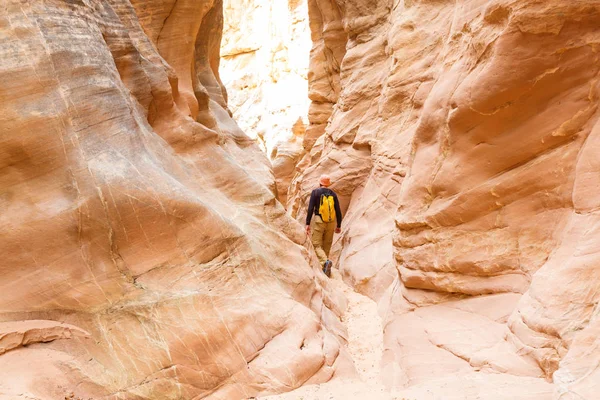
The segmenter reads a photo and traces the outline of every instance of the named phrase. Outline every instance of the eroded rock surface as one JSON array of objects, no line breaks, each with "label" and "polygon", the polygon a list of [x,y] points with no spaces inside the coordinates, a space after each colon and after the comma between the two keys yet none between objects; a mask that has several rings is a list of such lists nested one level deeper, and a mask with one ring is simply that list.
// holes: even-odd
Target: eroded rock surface
[{"label": "eroded rock surface", "polygon": [[[333,245],[344,280],[379,302],[385,325],[384,372],[389,387],[406,392],[408,398],[464,398],[504,396],[509,387],[523,399],[593,399],[598,388],[597,329],[600,276],[598,272],[598,158],[598,94],[600,5],[595,1],[420,1],[360,0],[331,2],[312,0],[308,7],[326,12],[330,27],[342,27],[348,41],[338,73],[322,55],[312,54],[312,82],[330,82],[332,112],[324,134],[315,141],[303,162],[304,173],[293,181],[287,208],[301,221],[308,196],[321,173],[330,173],[346,214],[342,237]],[[326,43],[319,17],[310,23],[317,46]],[[462,381],[468,382],[469,389],[461,393]]]},{"label": "eroded rock surface", "polygon": [[89,333],[72,325],[64,324],[55,321],[33,320],[27,320],[25,321],[17,321],[5,323],[0,323],[0,355],[19,347],[23,346],[27,346],[34,343],[43,343],[63,339],[69,339],[75,337],[90,337]]},{"label": "eroded rock surface", "polygon": [[[316,260],[303,246],[306,240],[302,227],[290,219],[275,198],[275,182],[268,160],[228,114],[225,91],[218,74],[222,7],[221,0],[122,0],[30,1],[6,0],[0,7],[0,249],[0,322],[13,329],[17,321],[45,320],[54,326],[43,328],[37,340],[22,340],[0,357],[0,393],[7,398],[52,399],[76,398],[113,399],[233,399],[291,389],[304,383],[322,381],[351,368],[340,344],[346,334],[338,321],[340,295],[322,279]],[[86,331],[90,338],[73,333]]]}]

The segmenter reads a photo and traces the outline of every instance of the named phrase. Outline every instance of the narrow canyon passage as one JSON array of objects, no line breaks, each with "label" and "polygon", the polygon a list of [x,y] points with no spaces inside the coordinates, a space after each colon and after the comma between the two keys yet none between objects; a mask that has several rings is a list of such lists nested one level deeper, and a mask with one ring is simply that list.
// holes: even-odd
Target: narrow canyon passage
[{"label": "narrow canyon passage", "polygon": [[[600,392],[600,190],[600,3],[596,0],[280,0],[3,0],[0,10],[0,255],[0,398],[39,400],[234,400],[252,398],[290,399],[531,400],[597,400]],[[304,228],[308,199],[323,173],[329,175],[345,217],[330,254],[336,268],[332,280],[324,276]]]},{"label": "narrow canyon passage", "polygon": [[[309,1],[280,2],[254,1],[241,18],[242,4],[236,0],[224,0],[224,35],[221,50],[221,75],[229,96],[229,106],[236,120],[248,135],[258,140],[272,163],[278,186],[278,198],[285,205],[291,180],[302,152],[309,98],[308,63],[310,58]],[[341,320],[347,331],[347,341],[346,348],[358,375],[334,380],[328,383],[306,386],[286,394],[264,397],[271,400],[279,399],[372,398],[378,394],[383,399],[390,398],[382,384],[381,359],[383,352],[383,329],[376,302],[358,293],[342,281],[341,275],[334,269],[331,287],[341,292],[347,300],[347,305]]]}]

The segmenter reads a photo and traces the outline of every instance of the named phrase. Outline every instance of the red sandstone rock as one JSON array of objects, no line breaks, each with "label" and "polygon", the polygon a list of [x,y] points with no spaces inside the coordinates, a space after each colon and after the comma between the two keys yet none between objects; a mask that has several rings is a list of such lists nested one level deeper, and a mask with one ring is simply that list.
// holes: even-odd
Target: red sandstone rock
[{"label": "red sandstone rock", "polygon": [[[334,189],[340,192],[346,213],[342,237],[335,246],[337,262],[347,282],[380,302],[380,311],[386,319],[384,369],[388,385],[412,398],[433,392],[433,398],[503,398],[503,390],[514,390],[524,399],[593,399],[597,390],[597,344],[594,338],[600,280],[596,266],[598,213],[597,174],[598,94],[600,5],[595,1],[564,2],[558,1],[406,1],[338,1],[340,13],[328,12],[335,26],[343,26],[349,42],[339,72],[327,70],[327,63],[313,53],[313,70],[328,73],[312,75],[313,82],[339,82],[339,94],[324,135],[314,145],[290,191],[288,208],[301,221],[308,193],[322,172],[334,177]],[[447,391],[460,390],[462,379],[469,381],[470,390],[448,396]],[[322,30],[317,17],[311,26],[317,41]]]},{"label": "red sandstone rock", "polygon": [[[281,391],[347,374],[351,369],[341,343],[346,334],[339,321],[343,300],[318,271],[300,226],[292,222],[276,199],[300,154],[296,140],[277,148],[286,160],[274,161],[277,183],[267,160],[231,117],[218,71],[222,7],[220,0],[133,0],[29,1],[8,0],[0,10],[0,130],[1,250],[0,285],[0,395],[4,398],[199,398],[232,399]],[[377,301],[384,323],[383,377],[395,398],[594,399],[598,391],[598,199],[598,55],[600,7],[595,1],[425,1],[309,0],[311,24],[310,123],[303,139],[304,153],[289,192],[288,209],[301,220],[308,195],[322,172],[330,173],[346,214],[343,235],[333,248],[345,281]],[[367,386],[345,393],[373,393]]]},{"label": "red sandstone rock", "polygon": [[[339,321],[339,297],[319,272],[317,260],[302,246],[307,241],[301,226],[290,219],[275,198],[275,184],[269,162],[230,117],[218,71],[222,13],[220,0],[143,1],[139,0],[28,1],[8,0],[0,8],[0,138],[0,252],[4,257],[0,272],[0,320],[13,331],[16,321],[42,320],[57,321],[31,338],[32,329],[14,331],[18,338],[0,358],[0,393],[7,398],[63,399],[67,396],[115,399],[238,398],[290,389],[309,381],[322,381],[350,367],[341,344],[345,333]],[[89,331],[89,339],[74,334]]]}]

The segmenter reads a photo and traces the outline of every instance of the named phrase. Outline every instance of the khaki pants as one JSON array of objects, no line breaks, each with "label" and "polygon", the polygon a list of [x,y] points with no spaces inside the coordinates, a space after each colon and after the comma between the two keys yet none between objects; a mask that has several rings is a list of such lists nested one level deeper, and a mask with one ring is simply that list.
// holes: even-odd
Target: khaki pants
[{"label": "khaki pants", "polygon": [[337,226],[336,221],[326,223],[322,221],[321,217],[316,214],[313,218],[312,240],[311,240],[318,258],[322,267],[328,258],[332,244],[334,232]]}]

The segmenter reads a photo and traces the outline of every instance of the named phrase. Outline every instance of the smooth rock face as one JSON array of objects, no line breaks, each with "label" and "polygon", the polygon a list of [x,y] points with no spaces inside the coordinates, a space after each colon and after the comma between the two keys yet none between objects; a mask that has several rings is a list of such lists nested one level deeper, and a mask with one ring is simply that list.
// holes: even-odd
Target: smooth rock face
[{"label": "smooth rock face", "polygon": [[224,23],[220,72],[229,96],[228,105],[235,119],[246,134],[258,141],[272,163],[277,183],[278,198],[285,204],[289,185],[295,171],[295,167],[303,153],[302,141],[308,124],[308,110],[309,104],[307,80],[311,43],[307,0],[224,0]]},{"label": "smooth rock face", "polygon": [[[358,290],[379,301],[381,315],[385,316],[385,352],[383,361],[387,384],[410,398],[504,398],[508,389],[524,399],[596,399],[598,391],[598,333],[600,274],[597,265],[600,242],[598,192],[600,129],[598,114],[598,75],[600,68],[600,4],[596,1],[435,1],[343,0],[328,2],[313,0],[308,6],[323,12],[322,4],[336,4],[327,14],[332,26],[342,26],[348,39],[339,74],[319,55],[311,54],[312,83],[329,81],[339,94],[324,135],[314,142],[303,164],[304,173],[293,181],[287,208],[300,220],[304,217],[307,197],[322,172],[330,173],[346,212],[342,235],[333,247],[344,278]],[[313,39],[323,46],[320,18],[311,20]],[[461,381],[468,381],[468,391],[461,392]]]},{"label": "smooth rock face", "polygon": [[235,399],[287,390],[308,382],[319,382],[352,369],[340,344],[345,334],[339,322],[340,295],[323,280],[315,257],[304,248],[306,238],[300,225],[292,221],[275,198],[275,183],[268,160],[230,117],[218,72],[222,8],[221,0],[116,0],[32,1],[6,0],[0,8],[0,251],[4,258],[0,270],[0,394],[5,398],[54,399],[167,399],[196,398]]}]

